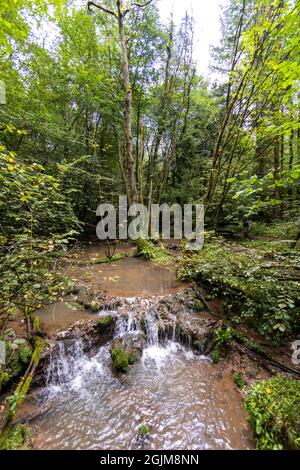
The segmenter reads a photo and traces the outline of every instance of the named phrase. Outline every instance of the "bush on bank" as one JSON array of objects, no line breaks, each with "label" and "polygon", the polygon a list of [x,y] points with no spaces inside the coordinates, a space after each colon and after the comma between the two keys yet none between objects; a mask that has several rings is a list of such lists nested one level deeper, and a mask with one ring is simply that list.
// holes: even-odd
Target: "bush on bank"
[{"label": "bush on bank", "polygon": [[218,296],[222,299],[226,313],[237,322],[244,320],[261,334],[270,340],[279,342],[295,335],[300,330],[300,277],[297,268],[300,261],[300,255],[296,253],[277,254],[271,259],[267,257],[257,257],[251,252],[230,249],[230,247],[224,245],[220,239],[214,239],[210,242],[207,242],[201,251],[193,253],[186,253],[183,257],[178,272],[179,277],[184,280],[194,280],[199,283],[203,283],[210,291],[211,295]]},{"label": "bush on bank", "polygon": [[246,398],[245,404],[250,417],[250,421],[253,427],[257,448],[261,450],[300,449],[300,381],[293,380],[282,378],[272,378],[272,379],[260,382],[255,385]]}]

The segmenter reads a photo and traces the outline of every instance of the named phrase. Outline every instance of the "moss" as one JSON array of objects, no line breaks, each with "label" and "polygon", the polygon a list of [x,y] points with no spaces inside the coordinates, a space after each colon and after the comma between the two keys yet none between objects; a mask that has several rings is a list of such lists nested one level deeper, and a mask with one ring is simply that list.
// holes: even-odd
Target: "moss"
[{"label": "moss", "polygon": [[97,302],[93,301],[89,304],[89,306],[90,310],[94,313],[98,313],[100,309],[100,305]]},{"label": "moss", "polygon": [[141,438],[145,438],[147,437],[149,433],[149,429],[147,425],[141,425],[139,428],[138,433]]},{"label": "moss", "polygon": [[120,348],[113,348],[111,352],[111,355],[114,367],[117,371],[124,373],[128,372],[129,365],[129,361],[128,354],[127,354]]},{"label": "moss", "polygon": [[273,378],[269,380],[260,382],[255,385],[248,395],[245,402],[246,408],[250,416],[250,420],[253,427],[255,437],[258,449],[300,449],[300,381],[298,381],[282,378]]},{"label": "moss", "polygon": [[18,424],[18,425],[9,428],[4,431],[1,436],[0,441],[0,449],[5,450],[22,450],[26,449],[26,442],[29,438],[30,434],[29,430],[23,425]]},{"label": "moss", "polygon": [[97,321],[97,324],[100,326],[106,327],[111,325],[113,321],[113,317],[110,315],[106,315],[108,316],[105,316],[101,318]]},{"label": "moss", "polygon": [[205,309],[204,305],[200,300],[196,299],[194,300],[193,309],[198,312],[203,312]]},{"label": "moss", "polygon": [[42,330],[40,324],[40,317],[36,316],[37,317],[34,317],[33,321],[33,325],[34,333],[37,335],[42,335]]},{"label": "moss", "polygon": [[35,347],[34,351],[32,355],[32,360],[33,364],[37,366],[39,362],[40,358],[40,356],[45,346],[45,341],[41,338],[37,336],[36,338],[35,336],[34,343]]},{"label": "moss", "polygon": [[97,258],[94,260],[94,264],[103,264],[112,262],[116,262],[121,260],[129,256],[128,255],[127,253],[119,253],[109,258],[110,257],[101,258]]},{"label": "moss", "polygon": [[110,258],[108,257],[97,258],[89,260],[79,260],[77,264],[81,266],[91,265],[95,264],[95,265],[99,264],[103,264],[120,261],[121,260],[129,256],[128,253],[120,253],[116,254]]},{"label": "moss", "polygon": [[32,377],[29,375],[28,375],[23,383],[23,381],[21,381],[16,390],[16,392],[20,394],[20,399],[19,399],[17,404],[19,405],[25,398],[27,394],[30,387],[32,381]]},{"label": "moss", "polygon": [[136,363],[138,359],[137,354],[133,351],[132,351],[128,353],[128,361],[129,365],[132,365]]}]

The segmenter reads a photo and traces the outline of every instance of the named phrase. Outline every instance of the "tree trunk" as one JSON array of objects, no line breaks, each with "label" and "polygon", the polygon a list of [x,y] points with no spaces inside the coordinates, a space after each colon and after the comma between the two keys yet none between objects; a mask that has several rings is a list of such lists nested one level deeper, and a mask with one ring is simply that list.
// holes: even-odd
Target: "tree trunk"
[{"label": "tree trunk", "polygon": [[125,94],[125,107],[124,111],[125,125],[125,153],[127,166],[130,191],[130,204],[138,202],[138,197],[135,174],[133,153],[132,132],[132,91],[129,72],[128,52],[125,34],[124,23],[124,17],[125,7],[124,0],[118,0],[118,14],[119,36],[121,49],[123,78]]}]

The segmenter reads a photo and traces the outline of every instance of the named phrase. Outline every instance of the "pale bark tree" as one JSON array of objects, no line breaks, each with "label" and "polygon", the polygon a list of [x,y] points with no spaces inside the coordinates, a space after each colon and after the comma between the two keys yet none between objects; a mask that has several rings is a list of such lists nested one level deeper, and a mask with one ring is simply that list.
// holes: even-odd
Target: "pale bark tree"
[{"label": "pale bark tree", "polygon": [[124,118],[125,140],[125,150],[126,172],[122,171],[123,175],[129,180],[124,182],[129,188],[129,194],[130,204],[139,201],[135,171],[135,165],[133,149],[132,128],[132,88],[130,80],[129,61],[128,50],[125,29],[125,18],[131,9],[141,9],[152,3],[154,0],[150,0],[144,3],[134,2],[128,2],[124,0],[116,0],[116,9],[112,10],[100,4],[90,1],[88,3],[88,8],[91,12],[92,7],[99,9],[105,13],[114,17],[118,21],[119,38],[122,62],[122,71],[125,95],[124,106]]}]

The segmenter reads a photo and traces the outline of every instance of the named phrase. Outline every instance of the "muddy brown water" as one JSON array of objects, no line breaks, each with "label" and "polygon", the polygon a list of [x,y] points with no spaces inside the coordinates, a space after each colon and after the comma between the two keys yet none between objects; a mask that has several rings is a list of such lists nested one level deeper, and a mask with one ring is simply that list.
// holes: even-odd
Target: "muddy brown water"
[{"label": "muddy brown water", "polygon": [[81,283],[86,284],[95,292],[102,292],[106,293],[110,296],[131,297],[149,297],[155,295],[174,294],[186,285],[181,282],[177,281],[175,270],[168,267],[158,266],[150,262],[144,262],[134,257],[129,257],[115,263],[109,263],[86,266],[75,266],[71,268],[70,273],[71,277]]},{"label": "muddy brown water", "polygon": [[[252,434],[247,421],[240,394],[233,381],[231,373],[223,370],[221,365],[213,365],[208,358],[196,355],[191,351],[173,341],[160,344],[154,318],[149,324],[152,330],[141,360],[131,368],[126,376],[116,377],[112,372],[109,345],[102,347],[93,357],[87,356],[79,339],[68,351],[63,341],[59,342],[59,354],[52,358],[47,372],[47,386],[34,392],[29,398],[26,405],[34,417],[30,422],[32,430],[32,441],[35,449],[103,449],[107,450],[144,449],[192,450],[203,449],[253,449]],[[176,293],[186,286],[176,280],[175,271],[166,267],[161,267],[130,257],[116,263],[85,266],[72,266],[71,276],[96,291],[106,291],[110,296],[139,297],[143,298]],[[67,328],[76,321],[93,317],[84,310],[73,311],[65,302],[60,302],[39,311],[42,325],[51,333]],[[88,247],[82,259],[89,259],[100,256],[98,248]],[[140,425],[147,425],[150,435],[143,441],[137,436]],[[39,416],[39,409],[45,410]]]},{"label": "muddy brown water", "polygon": [[95,317],[90,313],[85,310],[77,307],[72,308],[73,303],[70,299],[69,303],[66,299],[65,301],[61,301],[45,307],[39,310],[34,314],[40,318],[40,323],[42,330],[46,332],[48,336],[54,336],[59,332],[67,329],[77,321],[93,319]]},{"label": "muddy brown water", "polygon": [[[41,394],[40,399],[52,404],[47,412],[33,421],[33,444],[35,449],[110,449],[114,450],[137,449],[207,449],[248,449],[252,447],[251,437],[239,393],[236,389],[231,376],[224,374],[204,357],[195,356],[178,344],[172,342],[164,346],[149,346],[144,352],[142,360],[130,370],[129,375],[122,380],[112,375],[109,365],[109,353],[107,348],[102,348],[96,356],[91,359],[83,357],[76,362],[76,372],[70,370],[70,380],[63,384],[51,385],[45,392],[47,399]],[[149,436],[143,443],[137,438],[140,425],[146,425],[149,429]]]}]

